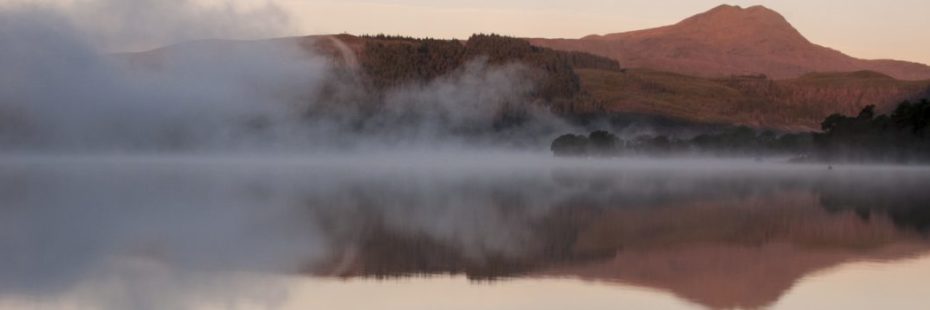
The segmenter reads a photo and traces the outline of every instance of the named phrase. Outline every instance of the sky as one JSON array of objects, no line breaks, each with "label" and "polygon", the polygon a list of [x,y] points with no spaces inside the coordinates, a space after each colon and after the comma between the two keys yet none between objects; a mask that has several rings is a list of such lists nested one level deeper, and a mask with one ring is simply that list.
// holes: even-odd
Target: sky
[{"label": "sky", "polygon": [[[79,11],[86,19],[97,23],[110,22],[108,27],[97,27],[108,37],[107,48],[121,50],[145,49],[192,39],[223,38],[236,31],[236,37],[255,38],[266,36],[343,33],[362,34],[393,34],[409,36],[464,39],[474,33],[494,33],[523,37],[576,38],[591,34],[601,34],[643,29],[671,24],[721,4],[748,6],[763,5],[782,13],[796,28],[813,42],[842,51],[853,56],[872,59],[886,58],[915,61],[930,64],[930,1],[924,0],[673,0],[0,0],[0,9],[11,3],[35,3],[58,5],[66,10]],[[227,19],[227,24],[212,22],[213,28],[198,27],[197,22],[206,18]],[[150,38],[149,42],[112,43],[112,38]],[[209,12],[174,9],[183,6],[191,6],[213,7]],[[152,29],[170,27],[170,35],[154,35]],[[114,16],[123,16],[123,23],[113,23]],[[225,14],[235,10],[236,18],[227,18]],[[174,14],[185,14],[183,18],[165,18]]]}]

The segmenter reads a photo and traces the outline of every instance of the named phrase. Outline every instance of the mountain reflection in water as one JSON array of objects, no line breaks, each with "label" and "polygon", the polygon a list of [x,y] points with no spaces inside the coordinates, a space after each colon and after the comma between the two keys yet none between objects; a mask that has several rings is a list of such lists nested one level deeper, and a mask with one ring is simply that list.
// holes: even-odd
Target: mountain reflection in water
[{"label": "mountain reflection in water", "polygon": [[[431,275],[463,275],[473,280],[507,281],[564,278],[654,289],[711,308],[754,308],[775,305],[801,278],[842,264],[860,261],[895,261],[930,254],[929,231],[930,170],[911,167],[825,167],[733,161],[630,161],[562,160],[523,154],[500,155],[489,165],[488,155],[461,156],[446,160],[410,160],[389,156],[370,158],[236,158],[221,160],[187,158],[6,159],[0,166],[0,284],[0,298],[54,298],[126,271],[115,262],[129,260],[147,262],[138,277],[116,277],[122,281],[145,283],[151,265],[159,272],[174,271],[190,277],[239,272],[350,279],[378,278],[389,282]],[[128,286],[105,295],[109,300],[127,293],[140,296],[105,301],[103,307],[185,306],[183,297],[160,295],[161,286]]]}]

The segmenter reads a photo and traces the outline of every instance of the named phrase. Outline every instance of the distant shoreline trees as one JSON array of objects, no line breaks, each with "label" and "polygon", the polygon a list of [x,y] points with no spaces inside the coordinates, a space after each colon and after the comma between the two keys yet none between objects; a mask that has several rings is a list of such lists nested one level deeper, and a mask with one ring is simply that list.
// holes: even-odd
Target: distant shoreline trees
[{"label": "distant shoreline trees", "polygon": [[793,133],[778,135],[771,131],[760,131],[745,127],[737,127],[714,133],[698,135],[688,139],[682,139],[660,135],[654,136],[640,136],[624,139],[605,131],[594,131],[587,136],[568,134],[556,138],[551,145],[552,152],[557,156],[597,156],[602,157],[648,155],[677,155],[750,156],[754,157],[771,156],[790,156],[796,161],[869,161],[892,162],[930,162],[930,101],[925,99],[915,103],[904,101],[889,115],[878,115],[875,111],[875,106],[869,106],[853,117],[836,114],[830,115],[821,124],[822,132]]}]

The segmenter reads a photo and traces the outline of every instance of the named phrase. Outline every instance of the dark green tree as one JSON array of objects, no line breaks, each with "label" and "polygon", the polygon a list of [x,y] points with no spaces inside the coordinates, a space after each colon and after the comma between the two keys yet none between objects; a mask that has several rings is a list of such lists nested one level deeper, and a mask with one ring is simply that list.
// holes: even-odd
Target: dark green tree
[{"label": "dark green tree", "polygon": [[602,130],[591,132],[588,137],[590,151],[594,154],[603,156],[615,154],[620,143],[620,139],[615,135],[609,132]]},{"label": "dark green tree", "polygon": [[552,143],[550,149],[557,156],[583,156],[588,154],[589,139],[583,135],[566,134],[555,139]]}]

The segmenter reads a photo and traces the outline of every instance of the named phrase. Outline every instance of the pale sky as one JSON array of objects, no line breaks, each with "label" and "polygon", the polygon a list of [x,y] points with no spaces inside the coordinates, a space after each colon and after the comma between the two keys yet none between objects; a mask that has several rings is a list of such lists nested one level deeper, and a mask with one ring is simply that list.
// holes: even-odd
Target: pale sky
[{"label": "pale sky", "polygon": [[[303,32],[316,34],[345,32],[374,34],[380,33],[447,38],[465,38],[476,32],[497,33],[523,37],[565,37],[574,38],[586,35],[619,32],[666,25],[725,3],[719,0],[410,0],[279,0],[280,5],[290,12]],[[890,58],[930,63],[930,0],[769,0],[739,1],[729,0],[726,4],[748,6],[761,4],[780,12],[811,41],[840,50],[853,56],[865,58]]]},{"label": "pale sky", "polygon": [[[59,5],[96,24],[96,32],[102,32],[104,45],[111,49],[137,49],[187,40],[241,35],[248,38],[266,36],[343,33],[362,34],[396,34],[420,37],[455,38],[464,39],[474,33],[496,33],[521,37],[576,38],[591,34],[613,33],[667,25],[725,3],[744,6],[764,5],[781,13],[810,40],[860,58],[889,58],[930,64],[930,0],[598,0],[0,0],[0,9],[11,3],[35,3]],[[149,42],[131,42],[145,37]]]}]

